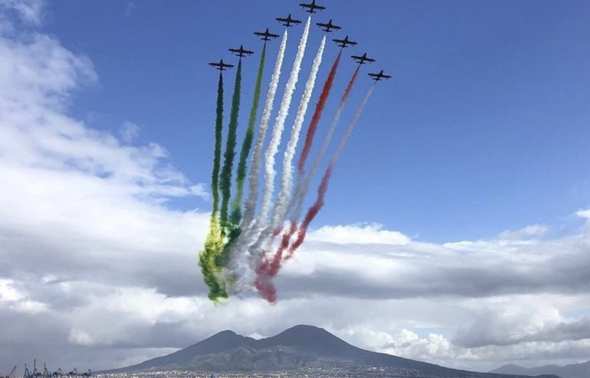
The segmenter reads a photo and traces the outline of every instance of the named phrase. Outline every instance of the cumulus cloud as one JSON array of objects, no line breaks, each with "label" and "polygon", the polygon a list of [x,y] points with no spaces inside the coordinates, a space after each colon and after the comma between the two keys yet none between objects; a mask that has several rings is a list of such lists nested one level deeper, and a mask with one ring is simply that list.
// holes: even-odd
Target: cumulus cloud
[{"label": "cumulus cloud", "polygon": [[[0,170],[3,176],[0,199],[3,215],[0,224],[0,314],[2,324],[11,324],[11,330],[2,329],[0,361],[13,362],[32,357],[29,353],[60,359],[59,351],[71,362],[74,355],[82,360],[81,352],[73,346],[97,347],[120,342],[87,330],[86,321],[112,323],[108,318],[92,319],[92,315],[102,312],[90,306],[101,298],[118,292],[120,300],[126,302],[137,294],[133,288],[142,285],[140,292],[166,291],[171,295],[179,293],[178,283],[197,291],[202,290],[194,257],[207,221],[207,214],[196,211],[177,211],[165,206],[169,199],[175,197],[193,197],[199,204],[208,195],[201,184],[189,182],[183,174],[167,163],[168,152],[156,143],[137,145],[111,134],[93,129],[68,114],[72,92],[99,79],[90,60],[69,51],[56,38],[26,30],[24,35],[12,35],[15,29],[12,23],[9,32],[0,34],[0,82],[3,89],[0,95]],[[34,8],[35,2],[2,2],[1,8],[20,14],[26,22],[35,23],[41,8]],[[129,350],[124,356],[143,356],[156,354],[155,348],[145,347],[145,353]],[[132,308],[107,313],[115,317],[133,312]],[[104,364],[117,352],[93,350],[105,356]],[[178,276],[172,285],[166,285],[169,273]],[[130,317],[124,325],[131,325],[136,318]]]},{"label": "cumulus cloud", "polygon": [[382,225],[376,224],[366,224],[364,225],[351,225],[325,226],[318,229],[311,233],[307,239],[311,240],[339,244],[376,244],[399,245],[405,245],[411,240],[400,232],[387,230]]},{"label": "cumulus cloud", "polygon": [[0,0],[0,10],[2,9],[14,12],[23,22],[30,24],[37,25],[41,22],[44,5],[43,0]]},{"label": "cumulus cloud", "polygon": [[[309,292],[365,298],[405,298],[417,296],[439,297],[450,296],[471,298],[507,294],[556,292],[567,293],[586,293],[590,287],[590,239],[587,232],[553,240],[513,240],[501,238],[490,240],[466,241],[438,244],[411,241],[401,245],[392,245],[367,243],[341,244],[310,241],[286,268],[279,281],[284,294],[297,296]],[[346,226],[351,234],[355,226]]]},{"label": "cumulus cloud", "polygon": [[548,227],[544,225],[540,225],[530,225],[518,230],[508,230],[503,232],[499,235],[499,239],[506,240],[522,240],[537,239],[545,235],[548,230]]},{"label": "cumulus cloud", "polygon": [[554,296],[538,296],[524,295],[517,297],[488,299],[477,303],[477,308],[473,303],[473,319],[469,326],[459,329],[454,340],[455,344],[467,347],[473,347],[515,345],[530,342],[561,342],[571,340],[579,340],[590,339],[590,317],[567,318],[563,313],[563,308],[567,308],[569,304],[567,299]]},{"label": "cumulus cloud", "polygon": [[586,209],[588,210],[580,210],[576,212],[576,215],[582,218],[590,219],[590,209]]}]

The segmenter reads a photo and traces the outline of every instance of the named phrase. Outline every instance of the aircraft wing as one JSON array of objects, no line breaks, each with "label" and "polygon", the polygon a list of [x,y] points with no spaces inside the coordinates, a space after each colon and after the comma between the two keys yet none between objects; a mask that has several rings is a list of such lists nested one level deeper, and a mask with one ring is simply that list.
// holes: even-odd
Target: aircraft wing
[{"label": "aircraft wing", "polygon": [[300,6],[313,10],[315,9],[324,10],[326,9],[325,6],[318,5],[314,3],[309,4],[303,3],[301,3]]}]

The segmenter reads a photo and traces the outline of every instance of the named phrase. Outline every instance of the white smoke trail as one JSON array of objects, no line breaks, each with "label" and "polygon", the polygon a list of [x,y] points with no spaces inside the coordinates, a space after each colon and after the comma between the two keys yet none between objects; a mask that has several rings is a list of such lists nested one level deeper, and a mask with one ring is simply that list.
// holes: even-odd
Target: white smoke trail
[{"label": "white smoke trail", "polygon": [[302,127],[315,84],[318,72],[321,64],[326,41],[326,37],[324,36],[314,59],[310,73],[301,99],[296,117],[291,131],[291,135],[283,159],[283,171],[281,183],[281,189],[274,212],[272,222],[272,229],[280,227],[284,221],[288,205],[291,198],[293,169],[292,163],[294,158]]},{"label": "white smoke trail", "polygon": [[308,17],[303,33],[300,40],[291,72],[284,91],[280,107],[275,122],[272,135],[265,154],[265,188],[260,212],[256,220],[250,224],[245,236],[245,243],[248,243],[248,251],[244,255],[248,262],[248,267],[240,265],[236,274],[235,286],[239,289],[247,287],[251,284],[254,272],[263,254],[262,244],[271,235],[271,229],[268,221],[274,187],[274,181],[276,174],[274,166],[276,156],[281,139],[289,109],[299,76],[302,62],[304,56],[310,29],[311,17]]},{"label": "white smoke trail", "polygon": [[298,80],[302,62],[305,52],[310,27],[311,17],[308,17],[303,33],[301,37],[296,55],[291,73],[285,88],[280,108],[276,118],[272,136],[266,151],[265,158],[265,188],[260,212],[258,219],[262,227],[268,226],[268,218],[271,206],[272,197],[274,192],[274,184],[276,173],[274,165],[276,156],[280,143],[285,123],[296,86]]},{"label": "white smoke trail", "polygon": [[231,258],[229,265],[229,274],[234,276],[232,280],[236,277],[244,276],[249,268],[247,253],[248,241],[252,239],[255,228],[253,224],[254,217],[256,210],[258,195],[258,179],[260,168],[264,143],[266,136],[280,79],[288,38],[288,33],[285,29],[277,55],[271,79],[266,96],[256,141],[254,148],[251,166],[249,173],[249,190],[247,199],[245,203],[244,213],[241,224],[241,233],[230,248],[229,254]]},{"label": "white smoke trail", "polygon": [[288,36],[288,31],[285,29],[278,52],[273,72],[267,93],[261,119],[256,142],[254,148],[252,162],[249,174],[249,191],[242,220],[243,229],[249,226],[253,219],[255,214],[258,195],[258,179],[260,168],[260,163],[262,156],[262,150],[269,124],[281,74],[282,66],[285,54]]}]

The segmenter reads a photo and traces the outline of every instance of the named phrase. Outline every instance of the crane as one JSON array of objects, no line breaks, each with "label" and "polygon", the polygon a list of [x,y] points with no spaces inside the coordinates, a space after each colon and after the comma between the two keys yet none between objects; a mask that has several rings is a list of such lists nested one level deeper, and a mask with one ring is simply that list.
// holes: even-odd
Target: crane
[{"label": "crane", "polygon": [[12,378],[17,368],[17,366],[15,365],[7,376],[1,378]]}]

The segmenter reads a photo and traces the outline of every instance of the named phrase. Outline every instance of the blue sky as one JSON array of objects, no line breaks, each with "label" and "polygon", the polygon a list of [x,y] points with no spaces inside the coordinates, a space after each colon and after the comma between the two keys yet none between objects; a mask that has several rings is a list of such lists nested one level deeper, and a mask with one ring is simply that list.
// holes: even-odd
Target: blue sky
[{"label": "blue sky", "polygon": [[[588,99],[590,95],[589,3],[580,0],[557,4],[550,1],[488,2],[390,1],[342,2],[326,1],[328,10],[314,21],[334,19],[360,46],[347,52],[367,52],[379,60],[374,69],[383,68],[395,77],[378,88],[335,174],[326,206],[314,225],[376,222],[423,240],[446,241],[492,237],[501,231],[531,224],[568,225],[577,209],[588,207],[590,186],[588,142],[590,136]],[[100,78],[99,85],[86,87],[74,100],[72,111],[94,128],[117,128],[127,120],[141,126],[140,141],[156,141],[170,152],[171,162],[194,181],[208,183],[212,145],[216,75],[205,63],[221,57],[232,60],[226,49],[241,44],[258,51],[261,45],[251,33],[269,26],[275,33],[283,30],[273,18],[290,12],[304,18],[295,1],[252,0],[247,2],[227,1],[147,1],[55,2],[48,8],[43,30],[59,38],[69,49],[90,57]],[[250,105],[256,58],[245,65],[244,109]],[[341,67],[332,100],[337,97],[354,66],[348,59]],[[175,203],[179,206],[208,208],[210,204],[197,198]],[[331,44],[319,77],[323,78],[337,49]],[[351,102],[357,103],[369,82],[363,77]],[[293,30],[288,54],[292,57],[301,27]],[[317,46],[321,34],[314,27],[309,47]],[[322,125],[324,129],[332,111],[328,107]],[[308,68],[312,54],[309,49],[305,63]],[[246,110],[239,121],[244,129]],[[272,56],[278,46],[277,41],[271,47]]]}]

